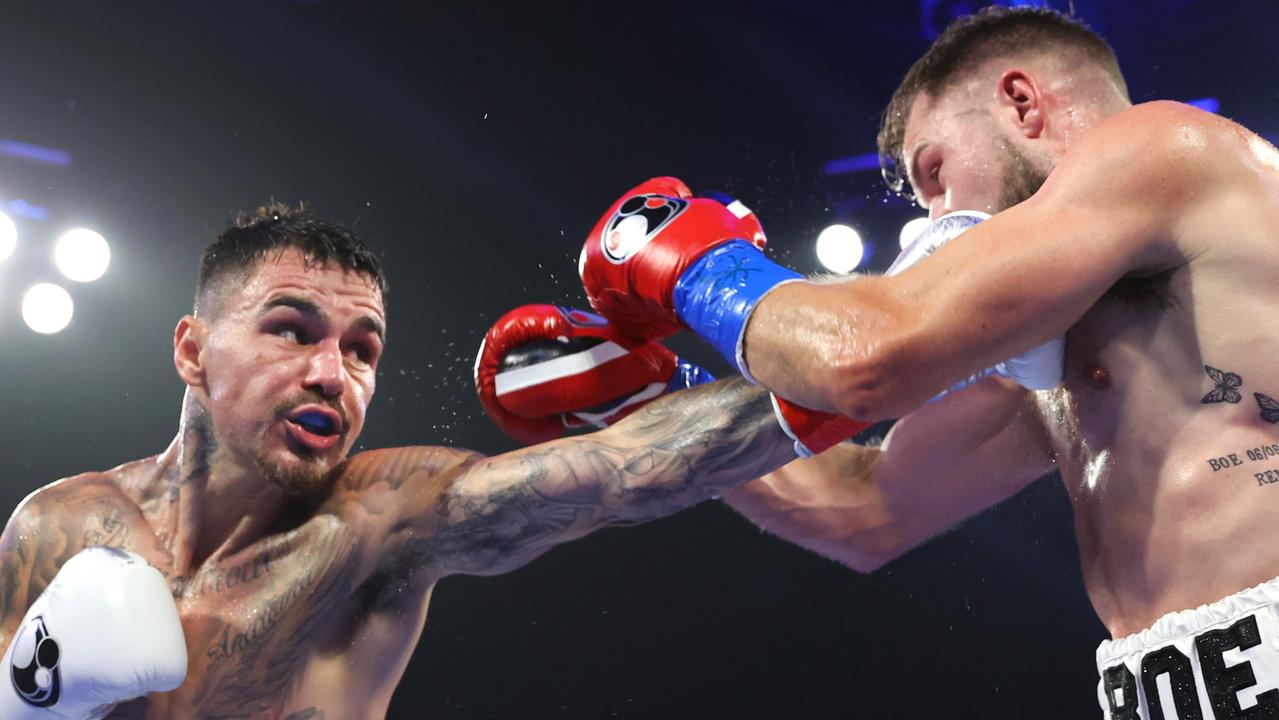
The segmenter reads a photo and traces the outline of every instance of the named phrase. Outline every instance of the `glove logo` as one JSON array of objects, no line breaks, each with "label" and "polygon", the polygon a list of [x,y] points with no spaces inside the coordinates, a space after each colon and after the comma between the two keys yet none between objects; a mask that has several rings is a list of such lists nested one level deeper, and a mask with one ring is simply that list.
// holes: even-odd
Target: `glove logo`
[{"label": "glove logo", "polygon": [[29,705],[42,708],[53,706],[58,701],[60,692],[60,674],[58,670],[60,651],[58,643],[49,633],[42,616],[37,616],[22,628],[16,640],[11,665],[11,680],[18,695]]},{"label": "glove logo", "polygon": [[628,198],[607,222],[601,237],[601,246],[606,259],[615,264],[620,264],[644,247],[658,233],[686,209],[688,205],[687,200],[655,194],[645,194]]}]

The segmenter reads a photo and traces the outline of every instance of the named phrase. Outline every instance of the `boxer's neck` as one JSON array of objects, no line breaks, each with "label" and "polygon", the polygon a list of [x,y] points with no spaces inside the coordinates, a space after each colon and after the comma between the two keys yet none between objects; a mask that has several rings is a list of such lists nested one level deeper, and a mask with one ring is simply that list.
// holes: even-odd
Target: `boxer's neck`
[{"label": "boxer's neck", "polygon": [[171,549],[175,573],[188,574],[207,562],[232,554],[264,536],[276,522],[285,502],[284,490],[266,479],[255,463],[238,457],[218,442],[208,412],[188,393],[184,396],[179,434],[161,459],[168,488],[168,519],[162,525],[162,538]]}]

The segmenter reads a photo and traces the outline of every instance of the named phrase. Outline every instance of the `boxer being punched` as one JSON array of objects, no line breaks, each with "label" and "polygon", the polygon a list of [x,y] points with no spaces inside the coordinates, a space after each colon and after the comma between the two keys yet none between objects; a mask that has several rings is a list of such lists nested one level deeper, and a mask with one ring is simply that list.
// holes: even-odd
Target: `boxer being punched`
[{"label": "boxer being punched", "polygon": [[[687,326],[707,338],[760,384],[799,405],[867,421],[905,416],[878,450],[841,446],[730,495],[737,506],[772,531],[865,570],[876,566],[1057,467],[1073,499],[1083,571],[1094,607],[1114,637],[1097,651],[1102,709],[1112,718],[1279,718],[1279,546],[1272,542],[1279,515],[1279,333],[1279,151],[1232,121],[1169,101],[1132,106],[1114,56],[1103,40],[1069,18],[1046,10],[991,8],[955,22],[910,70],[885,111],[880,148],[933,219],[966,208],[995,214],[899,275],[834,283],[801,281],[765,260],[749,243],[672,223],[623,257],[607,258],[600,228],[587,242],[582,275],[596,308],[633,331]],[[920,409],[925,402],[950,385],[1065,332],[1065,367],[1061,387],[1032,393],[997,377]]]},{"label": "boxer being punched", "polygon": [[[632,522],[666,515],[794,458],[790,442],[777,428],[766,392],[732,380],[648,405],[611,429],[495,457],[441,447],[409,447],[348,454],[362,430],[386,336],[383,274],[377,259],[340,227],[276,205],[240,220],[204,251],[193,311],[177,324],[173,346],[176,371],[186,386],[179,432],[170,447],[153,457],[59,481],[36,491],[17,509],[0,539],[0,640],[8,648],[0,694],[0,716],[7,720],[42,718],[381,718],[423,627],[434,584],[450,574],[497,574],[516,568],[556,545],[613,522]],[[567,320],[549,330],[568,334]],[[558,434],[541,425],[542,439]]]}]

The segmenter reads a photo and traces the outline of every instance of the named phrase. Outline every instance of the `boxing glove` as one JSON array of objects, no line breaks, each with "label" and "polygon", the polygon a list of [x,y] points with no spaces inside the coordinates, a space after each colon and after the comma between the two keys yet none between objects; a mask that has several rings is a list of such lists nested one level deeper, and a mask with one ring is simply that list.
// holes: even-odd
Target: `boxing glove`
[{"label": "boxing glove", "polygon": [[683,362],[658,342],[637,341],[621,334],[602,317],[587,312],[550,305],[525,305],[506,314],[486,334],[475,364],[475,388],[486,414],[508,435],[528,445],[560,437],[567,429],[607,426],[652,400],[672,391],[713,380],[709,374],[694,364]]},{"label": "boxing glove", "polygon": [[[996,375],[1010,379],[1030,390],[1051,389],[1060,383],[1063,373],[1064,337],[1060,336],[1025,353],[995,365],[960,381],[933,398],[930,402],[967,387],[987,376]],[[941,217],[931,223],[910,243],[904,248],[885,274],[895,275],[913,266],[978,223],[990,218],[989,214],[977,211],[957,211]]]},{"label": "boxing glove", "polygon": [[676,178],[658,177],[643,183],[617,199],[596,225],[583,246],[578,268],[591,305],[624,333],[646,339],[665,337],[687,326],[712,343],[733,365],[744,370],[740,357],[742,330],[757,300],[776,285],[802,276],[767,260],[762,251],[767,240],[756,216],[740,202],[693,197],[688,187]]},{"label": "boxing glove", "polygon": [[0,693],[0,717],[4,720],[35,720],[40,719],[81,720],[104,717],[118,703],[155,692],[173,690],[181,684],[187,673],[187,650],[177,610],[165,578],[138,555],[120,550],[99,547],[86,549],[69,559],[27,612],[5,654],[3,668],[8,679]]}]

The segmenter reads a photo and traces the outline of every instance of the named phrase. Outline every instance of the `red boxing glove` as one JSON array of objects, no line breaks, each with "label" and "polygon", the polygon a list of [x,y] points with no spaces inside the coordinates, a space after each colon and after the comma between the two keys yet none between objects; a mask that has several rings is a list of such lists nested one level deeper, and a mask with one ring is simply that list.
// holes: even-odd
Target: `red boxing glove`
[{"label": "red boxing glove", "polygon": [[726,205],[710,198],[694,198],[686,184],[673,177],[658,177],[641,184],[620,197],[601,218],[586,240],[579,261],[579,272],[592,307],[608,318],[619,330],[643,339],[662,338],[682,329],[672,298],[673,288],[686,268],[706,252],[729,240],[743,239],[762,251],[767,240],[756,216],[739,201]]},{"label": "red boxing glove", "polygon": [[850,438],[870,426],[872,424],[854,420],[838,414],[812,410],[792,403],[774,394],[772,397],[775,413],[782,428],[795,443],[796,454],[801,457],[807,457],[821,453],[833,446]]},{"label": "red boxing glove", "polygon": [[475,362],[475,382],[478,396],[487,415],[509,436],[532,445],[562,436],[566,429],[613,422],[665,392],[678,364],[675,355],[657,342],[640,342],[623,336],[598,315],[551,305],[525,305],[506,314],[487,332]]}]

